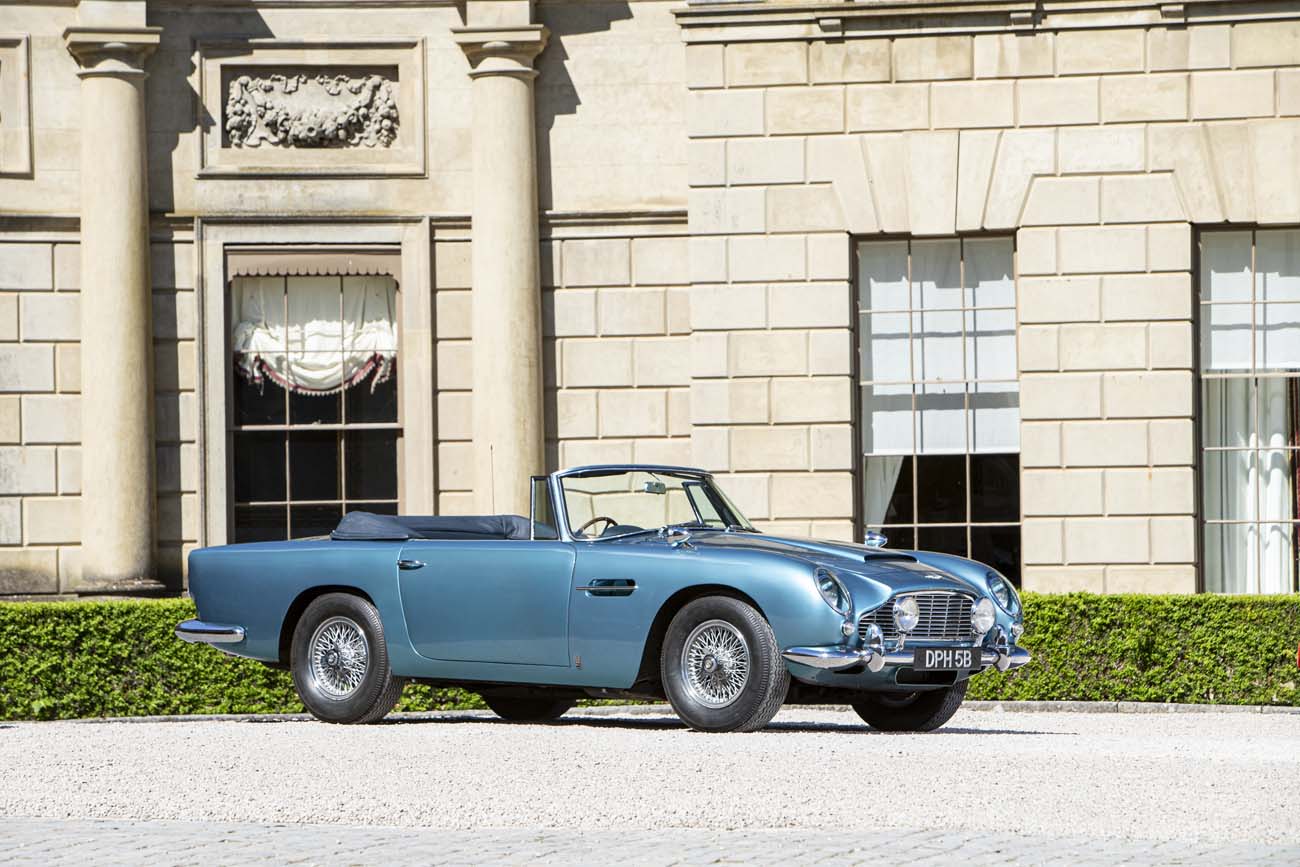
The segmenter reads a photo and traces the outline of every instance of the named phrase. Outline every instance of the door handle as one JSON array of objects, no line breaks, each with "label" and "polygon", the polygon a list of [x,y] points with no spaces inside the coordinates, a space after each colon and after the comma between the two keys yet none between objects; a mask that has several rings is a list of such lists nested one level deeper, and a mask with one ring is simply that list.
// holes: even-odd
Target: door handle
[{"label": "door handle", "polygon": [[423,561],[411,559],[398,559],[397,564],[398,568],[402,570],[414,570],[422,568],[426,565]]},{"label": "door handle", "polygon": [[629,579],[593,579],[586,585],[575,588],[576,591],[582,591],[598,596],[628,596],[636,590],[636,581]]}]

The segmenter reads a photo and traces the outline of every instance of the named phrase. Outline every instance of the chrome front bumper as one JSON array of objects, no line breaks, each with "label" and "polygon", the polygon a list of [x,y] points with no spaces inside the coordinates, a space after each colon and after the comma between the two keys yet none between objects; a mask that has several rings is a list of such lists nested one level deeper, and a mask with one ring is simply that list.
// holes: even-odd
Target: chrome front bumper
[{"label": "chrome front bumper", "polygon": [[213,623],[193,619],[180,622],[175,628],[175,636],[181,640],[192,643],[223,644],[231,644],[243,641],[245,637],[245,631],[242,626]]},{"label": "chrome front bumper", "polygon": [[[824,670],[836,671],[863,665],[872,672],[878,672],[886,666],[912,666],[915,649],[887,651],[864,648],[853,649],[841,646],[823,647],[791,647],[782,652],[783,657],[788,661]],[[994,667],[1001,671],[1006,671],[1021,667],[1030,661],[1031,655],[1024,649],[1013,647],[992,649],[986,648],[982,651],[981,662],[983,667]]]}]

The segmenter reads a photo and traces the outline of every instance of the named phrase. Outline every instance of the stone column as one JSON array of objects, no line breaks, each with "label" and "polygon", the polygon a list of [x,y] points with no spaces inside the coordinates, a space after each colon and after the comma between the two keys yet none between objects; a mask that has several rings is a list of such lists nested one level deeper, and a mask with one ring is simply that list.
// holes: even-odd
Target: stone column
[{"label": "stone column", "polygon": [[528,476],[544,471],[544,415],[543,410],[537,176],[534,116],[534,58],[544,48],[548,32],[542,25],[526,25],[453,28],[453,34],[470,59],[473,103],[472,318],[473,357],[473,430],[475,465],[475,505],[478,512],[529,514]]},{"label": "stone column", "polygon": [[149,270],[149,212],[143,63],[159,43],[160,27],[112,28],[74,27],[64,32],[65,44],[80,66],[82,106],[81,225],[82,491],[81,495],[82,569],[81,589],[129,588],[154,578],[154,474],[150,275]]}]

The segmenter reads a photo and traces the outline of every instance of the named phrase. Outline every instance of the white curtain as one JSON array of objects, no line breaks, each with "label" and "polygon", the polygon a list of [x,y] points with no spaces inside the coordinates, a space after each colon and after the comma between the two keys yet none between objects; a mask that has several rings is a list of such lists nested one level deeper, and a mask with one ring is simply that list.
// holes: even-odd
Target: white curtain
[{"label": "white curtain", "polygon": [[389,378],[397,355],[396,282],[389,276],[299,276],[295,277],[239,277],[232,280],[234,312],[231,341],[237,369],[246,380],[260,384],[264,377],[293,392],[324,394],[346,389],[374,374],[371,387]]},{"label": "white curtain", "polygon": [[1205,372],[1244,374],[1233,378],[1207,378],[1204,385],[1203,428],[1206,451],[1203,464],[1205,516],[1205,577],[1207,590],[1231,593],[1288,593],[1296,589],[1296,453],[1285,449],[1296,444],[1298,379],[1275,374],[1295,371],[1300,359],[1300,295],[1300,231],[1272,230],[1255,233],[1253,269],[1251,232],[1206,233],[1202,239],[1202,300],[1212,303],[1202,307],[1202,361]]}]

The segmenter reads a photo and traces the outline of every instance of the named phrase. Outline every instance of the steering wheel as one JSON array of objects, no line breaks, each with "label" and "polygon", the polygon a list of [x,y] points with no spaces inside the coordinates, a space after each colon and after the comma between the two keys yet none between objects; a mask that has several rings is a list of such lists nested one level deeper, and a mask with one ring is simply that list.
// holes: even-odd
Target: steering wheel
[{"label": "steering wheel", "polygon": [[611,518],[606,516],[597,516],[588,521],[580,526],[577,531],[578,534],[586,535],[585,530],[595,524],[602,521],[607,522],[607,525],[602,532],[609,529],[609,527],[616,526],[618,522]]}]

